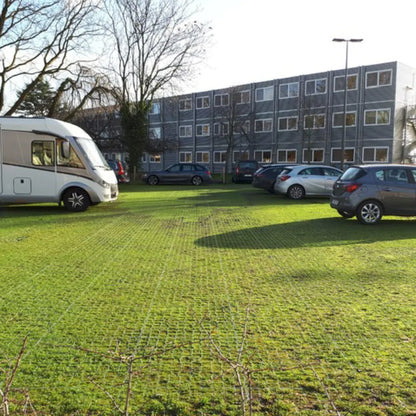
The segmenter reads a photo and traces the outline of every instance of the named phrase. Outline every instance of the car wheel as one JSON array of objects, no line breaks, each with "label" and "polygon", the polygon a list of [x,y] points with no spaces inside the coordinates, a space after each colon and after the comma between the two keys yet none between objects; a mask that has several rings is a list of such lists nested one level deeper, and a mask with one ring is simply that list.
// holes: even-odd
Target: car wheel
[{"label": "car wheel", "polygon": [[337,210],[340,215],[344,218],[350,218],[354,217],[355,214],[348,211],[341,210]]},{"label": "car wheel", "polygon": [[371,199],[370,201],[366,201],[361,204],[358,208],[357,213],[357,219],[363,224],[368,225],[372,225],[377,224],[381,220],[383,213],[382,207],[380,203]]},{"label": "car wheel", "polygon": [[68,211],[73,212],[81,212],[86,210],[91,204],[91,202],[88,193],[84,190],[80,188],[69,188],[64,194],[62,199],[65,207]]},{"label": "car wheel", "polygon": [[153,175],[152,175],[147,179],[147,183],[150,185],[157,185],[159,182],[159,180],[157,176]]},{"label": "car wheel", "polygon": [[303,187],[300,185],[292,185],[288,190],[287,194],[291,199],[298,200],[302,199],[305,195],[305,191]]},{"label": "car wheel", "polygon": [[196,176],[192,177],[191,183],[196,186],[198,186],[202,184],[202,182],[203,182],[201,177],[199,176]]}]

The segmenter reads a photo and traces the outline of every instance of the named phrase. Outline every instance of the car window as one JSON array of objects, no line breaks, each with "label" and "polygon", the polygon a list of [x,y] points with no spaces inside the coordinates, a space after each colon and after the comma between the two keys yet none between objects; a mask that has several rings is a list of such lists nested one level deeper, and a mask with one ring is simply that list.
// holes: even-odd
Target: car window
[{"label": "car window", "polygon": [[179,172],[181,168],[182,167],[178,164],[174,165],[167,169],[167,171],[168,171],[172,173]]},{"label": "car window", "polygon": [[321,168],[314,167],[310,167],[310,168],[303,169],[303,170],[298,173],[301,175],[322,175],[322,171]]},{"label": "car window", "polygon": [[348,181],[353,180],[357,180],[366,175],[366,171],[364,169],[357,167],[350,167],[342,174],[341,179],[342,180]]},{"label": "car window", "polygon": [[376,178],[380,181],[384,181],[385,179],[384,170],[380,169],[381,170],[377,170],[375,173]]},{"label": "car window", "polygon": [[391,169],[386,169],[385,171],[385,175],[384,177],[386,181],[391,182],[396,182],[407,183],[408,181],[407,173],[405,169],[401,169],[393,168]]},{"label": "car window", "polygon": [[193,171],[195,170],[193,165],[182,165],[182,171],[185,172]]},{"label": "car window", "polygon": [[325,176],[329,176],[336,177],[340,176],[340,172],[337,171],[337,170],[330,168],[323,168],[324,177]]},{"label": "car window", "polygon": [[412,169],[410,170],[411,172],[414,180],[416,183],[416,169]]}]

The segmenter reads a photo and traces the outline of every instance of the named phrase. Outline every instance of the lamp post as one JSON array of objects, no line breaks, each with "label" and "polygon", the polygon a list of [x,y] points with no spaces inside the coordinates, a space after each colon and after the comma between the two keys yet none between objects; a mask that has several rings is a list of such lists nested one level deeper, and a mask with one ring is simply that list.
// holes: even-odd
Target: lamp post
[{"label": "lamp post", "polygon": [[343,129],[343,133],[341,143],[341,163],[340,167],[343,171],[344,165],[345,152],[346,130],[346,126],[347,104],[347,90],[348,84],[347,86],[348,76],[348,50],[349,42],[355,42],[355,43],[364,41],[361,39],[352,39],[334,38],[333,42],[346,42],[346,56],[345,63],[344,94],[344,112]]}]

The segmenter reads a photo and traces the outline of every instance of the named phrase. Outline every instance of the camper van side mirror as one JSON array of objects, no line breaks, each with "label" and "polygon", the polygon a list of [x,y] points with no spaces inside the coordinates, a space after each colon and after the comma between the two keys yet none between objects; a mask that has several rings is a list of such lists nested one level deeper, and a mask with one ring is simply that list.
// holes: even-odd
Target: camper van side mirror
[{"label": "camper van side mirror", "polygon": [[70,145],[68,141],[66,141],[62,143],[62,156],[66,159],[68,159],[70,155]]}]

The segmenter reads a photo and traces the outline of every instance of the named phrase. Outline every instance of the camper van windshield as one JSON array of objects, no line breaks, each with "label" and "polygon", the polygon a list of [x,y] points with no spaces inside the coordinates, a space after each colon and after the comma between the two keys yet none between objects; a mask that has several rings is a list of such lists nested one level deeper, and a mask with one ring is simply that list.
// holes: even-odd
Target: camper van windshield
[{"label": "camper van windshield", "polygon": [[92,167],[99,167],[103,168],[112,169],[108,165],[104,157],[92,139],[82,138],[76,138],[76,140],[83,152],[85,157],[90,161]]}]

